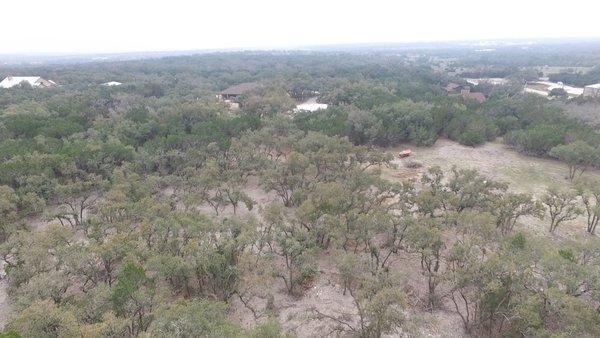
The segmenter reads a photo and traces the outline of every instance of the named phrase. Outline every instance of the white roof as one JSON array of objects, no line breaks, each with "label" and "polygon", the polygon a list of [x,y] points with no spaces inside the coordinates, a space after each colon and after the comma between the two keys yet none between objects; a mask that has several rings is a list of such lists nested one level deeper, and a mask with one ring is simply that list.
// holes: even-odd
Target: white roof
[{"label": "white roof", "polygon": [[580,87],[576,87],[565,85],[561,82],[540,81],[536,82],[542,84],[549,86],[548,87],[548,92],[549,92],[553,89],[559,88],[564,90],[569,94],[577,96],[582,95],[584,89]]},{"label": "white roof", "polygon": [[17,77],[9,76],[0,82],[0,87],[3,88],[10,88],[18,85],[23,82],[27,82],[28,83],[32,86],[36,86],[36,82],[41,78],[39,76],[27,77]]},{"label": "white roof", "polygon": [[600,89],[600,83],[596,84],[595,84],[584,86],[587,88],[595,88]]},{"label": "white roof", "polygon": [[311,97],[313,98],[310,98],[306,101],[297,105],[295,111],[299,111],[303,110],[313,112],[322,109],[327,109],[328,105],[326,104],[318,103],[316,102],[317,98],[315,97]]},{"label": "white roof", "polygon": [[121,82],[111,81],[109,82],[103,83],[100,85],[107,86],[118,86],[123,84]]},{"label": "white roof", "polygon": [[492,77],[488,78],[464,78],[467,82],[475,86],[482,82],[488,83],[492,85],[503,85],[508,83],[508,80],[504,78],[495,78]]},{"label": "white roof", "polygon": [[465,81],[472,85],[477,86],[479,84],[479,80],[474,78],[465,78]]}]

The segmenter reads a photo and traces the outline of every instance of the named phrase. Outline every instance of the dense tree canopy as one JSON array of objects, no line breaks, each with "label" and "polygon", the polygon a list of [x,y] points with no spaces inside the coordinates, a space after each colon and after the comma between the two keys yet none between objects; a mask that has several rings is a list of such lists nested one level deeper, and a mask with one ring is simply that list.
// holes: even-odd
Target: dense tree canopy
[{"label": "dense tree canopy", "polygon": [[[476,336],[600,336],[600,245],[594,235],[600,214],[597,184],[577,182],[581,172],[597,166],[600,137],[593,128],[571,118],[543,99],[527,96],[514,87],[484,88],[489,99],[483,104],[445,93],[442,88],[456,77],[434,71],[428,63],[392,53],[339,53],[335,52],[255,53],[247,52],[117,62],[55,65],[1,71],[31,70],[50,77],[62,86],[40,90],[32,88],[0,89],[0,254],[13,313],[5,328],[7,336],[40,337],[98,336],[277,337],[287,334],[281,320],[326,273],[328,286],[337,287],[348,311],[316,306],[307,310],[309,319],[323,321],[331,333],[376,337],[415,331],[419,311],[451,310],[459,316],[465,331]],[[496,181],[471,168],[430,166],[416,172],[415,178],[391,180],[384,174],[396,165],[386,147],[409,143],[421,147],[432,146],[442,136],[472,147],[503,137],[505,144],[530,155],[555,157],[570,167],[569,178],[580,184],[568,191],[551,189],[541,196],[520,192],[508,183]],[[520,81],[533,75],[493,55],[485,69],[472,70],[473,75],[511,75]],[[228,86],[253,80],[262,86],[235,98],[241,109],[233,111],[215,95]],[[575,240],[562,232],[565,223],[582,213],[588,218],[585,240]],[[322,110],[293,112],[296,101],[316,96],[330,107]],[[543,218],[552,234],[537,235],[529,226],[533,219]],[[105,87],[97,84],[112,80],[123,81],[123,86]],[[409,279],[417,280],[424,290],[412,290]],[[462,65],[477,61],[465,56]],[[405,276],[412,266],[416,276]]]}]

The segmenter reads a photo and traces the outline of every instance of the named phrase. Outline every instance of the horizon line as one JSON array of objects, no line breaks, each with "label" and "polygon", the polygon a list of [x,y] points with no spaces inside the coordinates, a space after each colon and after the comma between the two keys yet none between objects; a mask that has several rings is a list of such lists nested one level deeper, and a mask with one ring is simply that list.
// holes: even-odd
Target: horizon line
[{"label": "horizon line", "polygon": [[570,37],[531,37],[509,38],[464,39],[431,40],[409,41],[383,42],[351,42],[303,44],[302,45],[256,46],[239,47],[205,48],[142,49],[138,50],[88,51],[60,51],[56,52],[44,51],[0,53],[0,57],[38,56],[55,57],[76,57],[94,55],[113,55],[167,53],[208,53],[231,52],[260,51],[291,51],[314,50],[325,48],[334,49],[335,47],[368,46],[412,46],[438,44],[471,44],[494,43],[499,44],[512,42],[513,43],[536,43],[553,42],[557,43],[564,42],[600,42],[600,36],[572,36]]}]

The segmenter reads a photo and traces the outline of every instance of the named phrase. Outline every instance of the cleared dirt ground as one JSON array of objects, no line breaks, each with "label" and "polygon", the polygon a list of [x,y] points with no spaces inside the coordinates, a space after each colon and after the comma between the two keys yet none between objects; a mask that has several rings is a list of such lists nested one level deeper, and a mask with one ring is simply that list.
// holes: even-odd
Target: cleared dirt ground
[{"label": "cleared dirt ground", "polygon": [[[418,180],[425,171],[432,166],[440,166],[445,172],[449,172],[452,167],[476,169],[485,176],[495,180],[508,183],[510,190],[523,193],[531,193],[537,199],[551,186],[566,189],[572,186],[567,178],[568,168],[564,163],[551,159],[528,156],[517,152],[499,142],[490,142],[478,147],[468,147],[447,139],[439,139],[433,147],[418,147],[408,144],[386,150],[395,156],[400,151],[409,147],[412,151],[411,156],[403,159],[396,158],[393,162],[397,168],[385,168],[382,175],[391,180],[413,179]],[[553,238],[562,239],[572,236],[585,235],[585,218],[582,216],[577,219],[567,223],[559,228]],[[547,235],[546,221],[535,218],[525,218],[520,221],[522,230],[534,232],[538,234]],[[600,170],[588,170],[583,174],[583,178],[591,178],[600,180]],[[416,169],[405,167],[408,162],[418,162],[423,166]]]},{"label": "cleared dirt ground", "polygon": [[[468,147],[447,139],[439,139],[433,147],[417,147],[409,145],[402,145],[386,151],[395,155],[402,149],[411,148],[413,152],[411,156],[407,158],[393,160],[399,168],[385,170],[384,176],[391,179],[417,178],[430,167],[436,165],[445,170],[449,170],[455,165],[460,168],[471,168],[476,169],[486,176],[497,180],[506,182],[510,184],[510,188],[516,191],[538,194],[544,191],[550,186],[568,187],[570,184],[566,177],[568,170],[565,164],[556,160],[527,156],[510,149],[500,142],[490,142],[478,147]],[[412,161],[420,162],[424,166],[418,169],[405,168],[406,163]],[[590,170],[583,175],[600,179],[600,172],[596,170]]]}]

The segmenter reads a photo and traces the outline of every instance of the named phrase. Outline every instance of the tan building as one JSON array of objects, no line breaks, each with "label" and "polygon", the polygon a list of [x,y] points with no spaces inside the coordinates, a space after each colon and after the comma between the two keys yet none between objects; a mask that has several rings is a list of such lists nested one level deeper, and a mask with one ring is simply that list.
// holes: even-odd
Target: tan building
[{"label": "tan building", "polygon": [[465,99],[476,100],[477,102],[482,103],[486,101],[486,98],[484,94],[480,92],[471,92],[470,86],[465,86],[454,83],[450,83],[444,88],[447,93],[451,96],[459,95]]},{"label": "tan building", "polygon": [[259,83],[252,82],[250,83],[243,83],[229,87],[218,94],[218,97],[223,100],[230,100],[235,98],[238,96],[251,91],[259,87]]},{"label": "tan building", "polygon": [[590,85],[584,87],[583,96],[586,97],[600,97],[600,83],[596,84]]},{"label": "tan building", "polygon": [[463,98],[478,101],[476,102],[482,103],[486,101],[486,98],[484,94],[480,92],[471,92],[470,87],[468,86],[464,86],[461,90],[460,94]]}]

